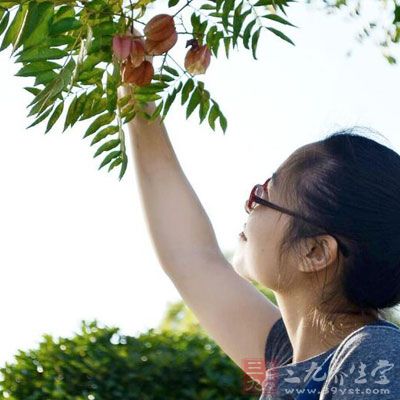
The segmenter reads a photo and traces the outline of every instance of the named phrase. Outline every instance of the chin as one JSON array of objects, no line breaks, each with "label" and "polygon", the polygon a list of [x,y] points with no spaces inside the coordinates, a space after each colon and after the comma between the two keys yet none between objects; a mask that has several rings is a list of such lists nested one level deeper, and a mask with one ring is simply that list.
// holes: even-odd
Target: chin
[{"label": "chin", "polygon": [[243,277],[245,277],[245,263],[243,251],[240,245],[236,247],[232,260],[232,264],[233,268],[237,273]]}]

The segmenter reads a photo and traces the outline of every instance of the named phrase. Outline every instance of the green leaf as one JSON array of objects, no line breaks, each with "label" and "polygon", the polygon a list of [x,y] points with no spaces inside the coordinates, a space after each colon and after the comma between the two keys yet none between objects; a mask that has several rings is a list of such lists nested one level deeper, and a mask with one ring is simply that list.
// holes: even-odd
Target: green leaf
[{"label": "green leaf", "polygon": [[118,151],[114,151],[109,153],[104,159],[102,163],[100,164],[99,169],[103,168],[103,167],[109,163],[115,158],[121,155],[121,151],[119,149]]},{"label": "green leaf", "polygon": [[164,74],[154,74],[153,77],[154,80],[156,80],[168,82],[174,81],[174,78],[168,75]]},{"label": "green leaf", "polygon": [[214,53],[215,57],[218,57],[218,52],[221,41],[221,40],[224,36],[223,32],[217,31],[219,32],[216,32],[213,39],[213,43],[212,52]]},{"label": "green leaf", "polygon": [[151,115],[150,120],[153,121],[159,116],[163,107],[163,102],[160,102],[159,104],[154,111],[155,112]]},{"label": "green leaf", "polygon": [[53,113],[49,119],[45,133],[48,133],[57,121],[61,115],[63,111],[64,107],[64,103],[65,102],[61,101],[54,111]]},{"label": "green leaf", "polygon": [[84,138],[88,137],[89,136],[96,132],[102,126],[110,123],[114,120],[115,116],[115,112],[110,113],[108,112],[105,114],[101,115],[93,121],[87,130],[83,137]]},{"label": "green leaf", "polygon": [[26,77],[31,76],[36,76],[38,73],[52,70],[57,68],[61,68],[61,65],[58,64],[53,62],[47,61],[36,61],[38,62],[33,62],[27,65],[26,65],[18,71],[15,75],[16,76]]},{"label": "green leaf", "polygon": [[215,1],[216,5],[216,10],[219,11],[221,7],[224,2],[224,0],[217,0]]},{"label": "green leaf", "polygon": [[225,51],[226,57],[229,58],[229,51],[230,47],[231,37],[226,37],[222,40],[224,41]]},{"label": "green leaf", "polygon": [[257,44],[259,39],[260,34],[262,27],[259,27],[252,37],[251,43],[253,58],[257,60],[256,55]]},{"label": "green leaf", "polygon": [[225,117],[221,112],[219,115],[219,119],[220,125],[223,130],[224,134],[227,128],[227,121]]},{"label": "green leaf", "polygon": [[50,82],[56,78],[58,74],[55,72],[51,70],[50,71],[46,71],[38,73],[36,76],[35,82],[35,86],[38,86],[39,84],[43,84],[45,85]]},{"label": "green leaf", "polygon": [[174,7],[177,3],[178,5],[179,0],[168,0],[168,6],[169,8]]},{"label": "green leaf", "polygon": [[101,80],[104,74],[105,70],[101,68],[94,68],[90,71],[86,71],[78,74],[77,81],[89,85],[94,84],[97,82],[101,82]]},{"label": "green leaf", "polygon": [[48,98],[43,102],[38,102],[35,104],[33,106],[30,111],[28,115],[28,117],[36,114],[38,115],[50,106],[52,105],[54,99]]},{"label": "green leaf", "polygon": [[71,117],[70,124],[71,122],[71,127],[75,125],[75,124],[82,115],[84,110],[84,107],[86,103],[87,94],[88,93],[84,92],[78,98],[76,106],[73,114]]},{"label": "green leaf", "polygon": [[107,74],[106,94],[107,96],[107,108],[109,112],[111,112],[115,110],[117,105],[117,87],[118,83],[115,78],[115,76],[108,73]]},{"label": "green leaf", "polygon": [[181,94],[181,105],[184,105],[188,98],[190,93],[191,93],[195,86],[194,84],[194,80],[191,78],[189,78],[183,87]]},{"label": "green leaf", "polygon": [[91,108],[88,112],[84,111],[84,113],[80,119],[80,121],[87,119],[102,113],[107,110],[107,100],[106,98],[102,98],[98,100],[100,101],[93,102]]},{"label": "green leaf", "polygon": [[249,42],[251,34],[251,31],[255,24],[256,24],[256,20],[254,20],[250,22],[246,27],[243,34],[243,43],[245,48],[248,49],[249,49]]},{"label": "green leaf", "polygon": [[119,130],[119,126],[115,125],[111,126],[110,126],[103,129],[98,132],[92,141],[90,145],[92,146],[92,145],[97,143],[105,138],[110,135],[117,133]]},{"label": "green leaf", "polygon": [[191,22],[193,29],[194,33],[195,32],[199,31],[200,23],[200,18],[194,11],[191,15]]},{"label": "green leaf", "polygon": [[75,111],[78,98],[76,95],[73,100],[71,102],[68,109],[64,126],[63,132],[67,129],[70,124],[71,126],[71,119]]},{"label": "green leaf", "polygon": [[295,43],[288,37],[285,34],[278,30],[274,28],[268,27],[265,28],[269,30],[279,37],[286,41],[295,46]]},{"label": "green leaf", "polygon": [[392,22],[394,24],[395,24],[399,22],[400,22],[400,5],[396,4],[395,7],[394,14],[394,18]]},{"label": "green leaf", "polygon": [[21,62],[25,63],[35,61],[55,59],[60,59],[68,56],[68,52],[57,48],[49,48],[46,46],[39,46],[37,47],[33,47],[23,51],[19,57],[17,58],[16,62],[20,63]]},{"label": "green leaf", "polygon": [[52,107],[47,110],[40,116],[29,126],[25,129],[28,129],[38,124],[44,120],[51,112],[53,108],[54,107]]},{"label": "green leaf", "polygon": [[198,29],[198,34],[202,36],[204,36],[204,34],[207,28],[208,22],[206,19],[205,21],[203,21],[200,25]]},{"label": "green leaf", "polygon": [[88,117],[89,113],[91,112],[95,105],[97,105],[102,97],[103,93],[103,88],[101,88],[97,87],[87,94],[84,105],[83,110],[83,114],[80,120],[82,120],[91,117]]},{"label": "green leaf", "polygon": [[25,91],[26,90],[35,96],[39,94],[41,91],[40,89],[33,87],[24,87]]},{"label": "green leaf", "polygon": [[116,147],[120,144],[120,139],[114,139],[105,143],[97,149],[96,154],[95,152],[94,158],[96,157],[105,151],[109,151]]},{"label": "green leaf", "polygon": [[9,22],[10,14],[8,11],[3,18],[0,23],[0,35],[2,34],[7,27]]},{"label": "green leaf", "polygon": [[216,104],[212,104],[214,105],[212,106],[208,117],[208,121],[211,128],[215,131],[215,121],[216,119],[219,115],[219,108]]},{"label": "green leaf", "polygon": [[164,108],[162,113],[163,119],[166,116],[172,104],[176,97],[177,92],[175,90],[170,94],[168,95],[166,100],[164,104]]},{"label": "green leaf", "polygon": [[150,84],[143,87],[135,87],[134,92],[137,94],[152,94],[160,92],[170,86],[167,83],[163,82],[153,82],[155,83],[150,83]]},{"label": "green leaf", "polygon": [[161,99],[161,96],[157,94],[140,94],[134,93],[134,99],[138,101],[144,102],[148,102],[155,101]]},{"label": "green leaf", "polygon": [[56,35],[78,29],[82,27],[82,23],[77,19],[74,17],[68,17],[58,21],[52,25],[50,27],[50,34],[52,35]]},{"label": "green leaf", "polygon": [[251,9],[249,9],[242,14],[241,13],[241,7],[242,3],[240,3],[240,4],[235,10],[233,22],[233,37],[232,35],[233,46],[237,46],[237,40],[239,36],[244,22],[247,16],[251,13]]},{"label": "green leaf", "polygon": [[174,68],[164,65],[163,69],[165,70],[172,75],[178,77],[179,75],[179,74]]},{"label": "green leaf", "polygon": [[15,44],[17,40],[20,31],[22,27],[27,9],[27,4],[22,4],[19,8],[5,35],[2,43],[0,49],[0,51],[5,49],[11,44]]},{"label": "green leaf", "polygon": [[93,39],[90,43],[89,47],[88,55],[101,51],[108,51],[111,56],[110,46],[111,48],[112,42],[112,37],[110,36],[99,36],[101,37],[93,38]]},{"label": "green leaf", "polygon": [[73,6],[69,5],[62,5],[57,11],[54,17],[54,22],[60,21],[61,20],[65,18],[71,17],[75,17],[75,10]]},{"label": "green leaf", "polygon": [[53,18],[54,12],[54,4],[51,2],[47,2],[39,3],[34,1],[29,3],[29,6],[23,31],[22,30],[20,41],[23,45],[25,49],[41,43],[48,37],[49,31],[49,24]]},{"label": "green leaf", "polygon": [[76,39],[72,36],[64,35],[58,35],[60,36],[50,37],[43,39],[40,43],[49,47],[55,47],[62,46],[66,45],[71,46],[75,43]]},{"label": "green leaf", "polygon": [[200,124],[202,123],[206,116],[210,106],[210,100],[208,94],[207,96],[203,96],[201,100],[199,110]]},{"label": "green leaf", "polygon": [[215,6],[211,4],[204,4],[198,9],[209,10],[215,10]]},{"label": "green leaf", "polygon": [[115,23],[108,21],[100,23],[94,26],[92,26],[93,34],[94,37],[100,36],[113,35],[117,33],[118,29],[118,25]]},{"label": "green leaf", "polygon": [[199,105],[201,97],[200,89],[197,86],[195,90],[194,90],[190,99],[189,102],[186,112],[186,119],[188,119],[188,118],[197,106]]},{"label": "green leaf", "polygon": [[127,168],[128,163],[128,159],[125,153],[122,153],[122,163],[119,176],[119,180],[121,180],[125,173]]},{"label": "green leaf", "polygon": [[234,10],[234,6],[235,0],[224,0],[223,5],[222,14],[223,12],[222,19],[222,23],[226,32],[228,33],[229,17],[230,12]]},{"label": "green leaf", "polygon": [[136,111],[135,110],[131,110],[131,111],[127,113],[123,122],[123,124],[125,124],[132,120],[136,115]]},{"label": "green leaf", "polygon": [[208,43],[209,47],[212,47],[214,45],[215,39],[215,35],[218,31],[218,29],[216,25],[212,25],[208,31],[206,35],[206,39],[205,40],[207,45]]},{"label": "green leaf", "polygon": [[117,103],[120,108],[122,108],[126,106],[131,98],[131,95],[129,94],[121,98],[118,98]]},{"label": "green leaf", "polygon": [[294,25],[285,19],[275,14],[266,14],[268,15],[264,15],[261,17],[266,18],[272,20],[276,22],[298,28],[298,27]]},{"label": "green leaf", "polygon": [[87,57],[84,60],[80,67],[80,72],[87,71],[91,71],[98,63],[103,62],[107,62],[111,60],[109,52],[108,52],[101,50],[91,54]]},{"label": "green leaf", "polygon": [[119,157],[115,159],[114,160],[110,165],[108,169],[108,173],[109,172],[115,167],[121,164],[122,163],[122,159],[123,158]]}]

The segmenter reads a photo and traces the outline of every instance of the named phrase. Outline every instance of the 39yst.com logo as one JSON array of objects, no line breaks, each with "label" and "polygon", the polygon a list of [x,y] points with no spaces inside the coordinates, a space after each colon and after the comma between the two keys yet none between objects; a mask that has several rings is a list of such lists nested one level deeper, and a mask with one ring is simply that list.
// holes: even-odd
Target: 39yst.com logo
[{"label": "39yst.com logo", "polygon": [[[270,394],[274,394],[276,390],[276,386],[278,375],[269,373],[266,369],[265,360],[258,358],[245,358],[242,363],[243,375],[242,390],[243,394],[248,395],[260,395],[264,391]],[[269,369],[274,367],[273,363],[269,363],[268,368]]]}]

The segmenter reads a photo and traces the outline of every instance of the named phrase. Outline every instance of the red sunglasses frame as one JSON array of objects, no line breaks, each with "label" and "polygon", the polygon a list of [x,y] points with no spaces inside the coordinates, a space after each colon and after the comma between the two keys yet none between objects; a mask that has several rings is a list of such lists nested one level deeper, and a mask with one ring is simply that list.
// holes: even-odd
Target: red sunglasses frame
[{"label": "red sunglasses frame", "polygon": [[[297,213],[275,204],[254,194],[259,187],[268,194],[268,185],[269,181],[274,177],[272,176],[266,180],[266,182],[262,185],[258,184],[254,186],[250,193],[250,195],[245,208],[248,215],[254,208],[254,204],[259,204],[267,206],[278,211],[292,216],[303,220],[306,222],[324,229],[321,225],[316,223],[311,219],[303,216]],[[342,253],[344,257],[348,257],[350,253],[348,247],[339,239],[334,234],[328,233],[330,235],[335,238]]]}]

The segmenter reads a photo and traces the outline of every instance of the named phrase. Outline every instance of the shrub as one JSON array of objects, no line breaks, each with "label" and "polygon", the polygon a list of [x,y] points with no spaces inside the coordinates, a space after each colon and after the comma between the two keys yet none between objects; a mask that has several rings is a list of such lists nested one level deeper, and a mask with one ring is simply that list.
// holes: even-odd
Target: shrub
[{"label": "shrub", "polygon": [[233,362],[211,339],[199,332],[195,333],[151,330],[137,337],[122,336],[117,328],[101,327],[95,321],[90,323],[82,322],[81,331],[71,338],[60,338],[56,340],[51,336],[45,334],[37,349],[18,352],[13,363],[8,363],[0,371],[0,398],[11,400],[47,400],[51,399],[80,400],[181,399],[195,399],[232,400],[245,398],[251,400],[260,397],[244,394],[242,384],[244,374]]}]

